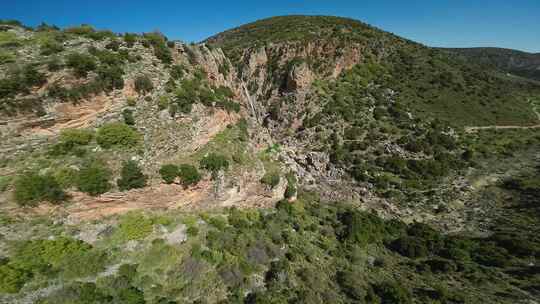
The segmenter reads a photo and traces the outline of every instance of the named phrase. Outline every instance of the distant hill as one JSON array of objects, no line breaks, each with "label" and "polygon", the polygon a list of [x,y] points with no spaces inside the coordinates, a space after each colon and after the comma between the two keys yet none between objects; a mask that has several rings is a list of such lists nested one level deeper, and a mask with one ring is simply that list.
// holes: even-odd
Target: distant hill
[{"label": "distant hill", "polygon": [[530,53],[516,50],[500,48],[453,48],[447,50],[455,52],[479,63],[486,64],[509,73],[528,78],[540,81],[540,53]]}]

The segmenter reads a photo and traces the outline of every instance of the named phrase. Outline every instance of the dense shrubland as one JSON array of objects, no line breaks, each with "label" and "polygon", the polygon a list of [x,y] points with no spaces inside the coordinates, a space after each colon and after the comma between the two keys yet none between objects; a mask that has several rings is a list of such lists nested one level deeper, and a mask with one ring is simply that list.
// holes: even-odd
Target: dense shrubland
[{"label": "dense shrubland", "polygon": [[[200,300],[257,303],[265,303],[269,300],[281,302],[388,303],[438,302],[447,303],[478,303],[495,299],[510,301],[518,296],[506,277],[500,277],[504,271],[515,283],[535,293],[539,287],[522,272],[533,274],[535,268],[528,264],[529,259],[540,254],[540,242],[534,232],[514,240],[515,223],[523,222],[523,211],[515,209],[498,222],[499,232],[486,238],[477,238],[466,235],[445,235],[427,225],[418,223],[405,224],[396,220],[384,220],[373,214],[356,210],[353,206],[340,203],[330,204],[319,201],[316,195],[302,192],[297,203],[280,202],[275,209],[261,210],[228,209],[223,213],[201,214],[199,219],[185,216],[182,221],[188,228],[188,242],[180,245],[171,245],[162,240],[150,238],[156,225],[168,227],[176,221],[174,215],[156,216],[130,213],[120,218],[118,228],[108,237],[115,242],[141,241],[149,244],[133,256],[132,264],[122,266],[119,272],[84,286],[78,283],[70,283],[41,301],[45,304],[83,297],[113,303],[116,296],[129,291],[134,297],[122,303],[139,303],[143,297],[149,302],[162,301],[169,303]],[[52,278],[60,274],[81,277],[100,271],[107,260],[99,248],[66,238],[37,240],[14,245],[13,255],[0,265],[0,270],[4,275],[0,287],[4,292],[15,292],[39,273]],[[524,199],[515,201],[518,206],[535,206],[539,175],[535,173],[509,180],[500,186],[505,191],[515,191]],[[27,252],[43,249],[43,257],[37,260],[27,258]],[[79,269],[69,268],[82,257],[89,260]],[[114,293],[108,284],[118,280],[124,281]],[[530,212],[526,216],[533,223],[538,223],[538,217]],[[254,277],[260,277],[263,288],[255,288]]]}]

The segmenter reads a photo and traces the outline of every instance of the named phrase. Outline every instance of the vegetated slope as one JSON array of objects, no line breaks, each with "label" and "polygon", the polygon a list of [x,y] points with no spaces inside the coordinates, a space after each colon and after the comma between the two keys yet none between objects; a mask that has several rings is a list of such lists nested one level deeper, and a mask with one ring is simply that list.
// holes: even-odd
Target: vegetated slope
[{"label": "vegetated slope", "polygon": [[534,85],[465,63],[444,52],[433,50],[353,20],[333,17],[290,16],[268,19],[220,35],[203,44],[188,45],[154,33],[120,35],[83,26],[61,30],[44,24],[32,30],[14,22],[0,22],[0,130],[1,134],[0,199],[0,302],[13,303],[416,303],[514,303],[535,300],[539,294],[537,261],[540,251],[537,210],[540,137],[536,129],[488,130],[467,134],[462,127],[491,124],[531,125],[536,120],[530,104],[540,102]]},{"label": "vegetated slope", "polygon": [[516,50],[490,47],[492,48],[480,48],[450,48],[446,50],[459,54],[474,62],[488,65],[506,72],[535,80],[540,81],[540,53],[530,53]]},{"label": "vegetated slope", "polygon": [[[457,125],[503,124],[513,122],[530,123],[536,118],[531,114],[530,107],[522,94],[531,89],[527,83],[512,80],[450,55],[444,52],[424,46],[377,29],[355,20],[335,17],[305,16],[285,16],[266,19],[245,25],[209,38],[206,42],[212,45],[223,48],[224,52],[241,68],[252,61],[261,49],[265,47],[271,81],[280,84],[284,82],[283,75],[274,75],[277,67],[282,67],[287,72],[303,61],[320,76],[334,75],[333,70],[341,57],[357,56],[357,61],[346,62],[352,64],[371,62],[386,70],[379,84],[396,91],[398,102],[409,105],[415,114],[435,118],[440,118]],[[284,64],[283,57],[289,60]]]}]

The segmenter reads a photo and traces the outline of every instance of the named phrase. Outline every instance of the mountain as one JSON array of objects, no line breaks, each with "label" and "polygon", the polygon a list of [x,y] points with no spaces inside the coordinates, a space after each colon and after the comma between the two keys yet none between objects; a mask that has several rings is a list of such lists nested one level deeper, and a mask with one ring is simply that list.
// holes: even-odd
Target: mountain
[{"label": "mountain", "polygon": [[285,16],[260,20],[216,35],[196,45],[170,40],[159,32],[118,34],[84,25],[63,29],[44,24],[32,29],[14,21],[0,21],[0,302],[15,303],[528,303],[540,297],[536,260],[540,257],[539,216],[540,87],[536,82],[503,73],[497,68],[446,50],[430,48],[352,19],[322,16]]},{"label": "mountain", "polygon": [[503,71],[534,80],[540,80],[540,53],[529,53],[515,50],[498,48],[456,48],[447,50],[461,55],[469,59],[474,62],[485,64]]}]

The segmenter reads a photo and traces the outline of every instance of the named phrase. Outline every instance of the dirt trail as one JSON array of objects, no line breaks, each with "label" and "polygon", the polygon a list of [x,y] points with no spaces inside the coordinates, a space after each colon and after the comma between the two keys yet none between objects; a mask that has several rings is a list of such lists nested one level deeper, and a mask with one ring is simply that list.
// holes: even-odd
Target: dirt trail
[{"label": "dirt trail", "polygon": [[[465,127],[465,132],[470,133],[483,130],[496,130],[517,129],[535,129],[540,128],[540,124],[536,124],[536,125],[527,126],[507,125],[499,125],[483,126],[469,127]],[[540,112],[538,112],[536,104],[532,104],[533,111],[537,117],[537,120],[540,121]],[[531,102],[529,98],[528,102]]]}]

